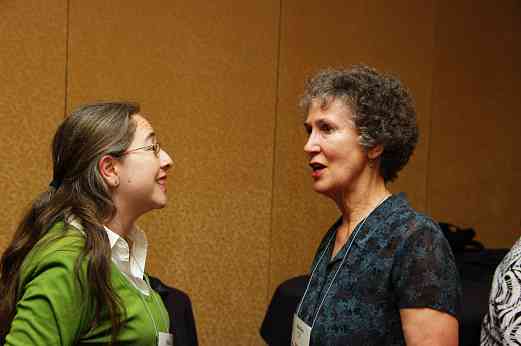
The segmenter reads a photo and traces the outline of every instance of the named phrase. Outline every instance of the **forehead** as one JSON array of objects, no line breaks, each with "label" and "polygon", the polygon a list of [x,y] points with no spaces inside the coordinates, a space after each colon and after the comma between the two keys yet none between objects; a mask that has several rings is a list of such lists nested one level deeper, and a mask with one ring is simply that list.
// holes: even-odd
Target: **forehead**
[{"label": "forehead", "polygon": [[134,114],[131,119],[135,122],[136,127],[133,140],[135,142],[140,142],[147,141],[156,137],[154,131],[149,121],[139,114]]},{"label": "forehead", "polygon": [[153,129],[149,121],[139,114],[136,114],[132,116],[132,120],[136,123],[136,130],[140,129],[143,130],[149,130],[153,131]]},{"label": "forehead", "polygon": [[342,100],[336,99],[331,100],[324,102],[324,99],[313,99],[309,107],[307,118],[305,123],[312,123],[320,120],[325,119],[338,122],[352,122],[353,114],[350,106],[346,105]]}]

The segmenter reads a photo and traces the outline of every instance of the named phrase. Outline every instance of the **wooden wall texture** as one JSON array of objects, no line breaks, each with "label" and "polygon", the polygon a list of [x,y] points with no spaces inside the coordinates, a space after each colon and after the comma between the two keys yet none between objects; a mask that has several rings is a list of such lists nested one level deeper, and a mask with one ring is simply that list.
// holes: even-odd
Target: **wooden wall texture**
[{"label": "wooden wall texture", "polygon": [[23,210],[37,193],[45,189],[52,175],[49,146],[53,132],[66,113],[81,103],[111,99],[139,100],[175,164],[169,179],[170,206],[146,216],[139,223],[147,232],[151,246],[148,271],[190,294],[194,305],[201,345],[263,345],[257,333],[272,292],[282,280],[306,272],[320,238],[338,214],[332,203],[312,191],[304,150],[303,116],[296,105],[306,77],[324,67],[366,63],[399,76],[411,90],[416,100],[421,136],[415,155],[391,189],[406,192],[414,205],[439,220],[475,228],[481,241],[490,247],[510,247],[521,233],[521,216],[517,199],[521,194],[521,166],[515,140],[521,132],[519,104],[521,47],[521,1],[505,0],[498,3],[464,0],[397,1],[365,0],[317,2],[305,0],[211,1],[59,0],[5,0],[0,3],[0,189],[3,208],[0,212],[0,253],[5,247]]}]

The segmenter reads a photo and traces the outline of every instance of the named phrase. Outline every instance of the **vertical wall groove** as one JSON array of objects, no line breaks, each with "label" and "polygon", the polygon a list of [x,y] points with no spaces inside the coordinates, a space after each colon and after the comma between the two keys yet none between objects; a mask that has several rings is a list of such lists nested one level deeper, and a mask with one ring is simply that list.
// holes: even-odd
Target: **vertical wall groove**
[{"label": "vertical wall groove", "polygon": [[279,0],[278,27],[277,49],[276,56],[276,62],[275,66],[276,72],[275,95],[274,106],[274,122],[273,131],[272,162],[272,179],[271,194],[270,219],[268,249],[268,272],[267,283],[266,302],[269,303],[271,293],[272,259],[272,247],[274,220],[274,200],[276,176],[276,159],[277,137],[279,101],[280,68],[281,52],[282,26],[282,0]]},{"label": "vertical wall groove", "polygon": [[435,84],[436,69],[439,56],[438,47],[438,30],[439,26],[438,15],[438,1],[434,1],[434,24],[432,40],[433,38],[433,49],[434,59],[431,68],[431,86],[430,95],[429,118],[427,131],[426,154],[426,162],[425,185],[425,210],[428,215],[432,215],[431,205],[430,170],[430,165],[432,146],[432,131],[434,112]]},{"label": "vertical wall groove", "polygon": [[64,95],[64,119],[68,113],[68,91],[69,93],[68,86],[68,81],[69,59],[69,50],[70,42],[69,44],[70,34],[70,1],[72,0],[67,0],[66,7],[66,19],[65,50],[65,62]]}]

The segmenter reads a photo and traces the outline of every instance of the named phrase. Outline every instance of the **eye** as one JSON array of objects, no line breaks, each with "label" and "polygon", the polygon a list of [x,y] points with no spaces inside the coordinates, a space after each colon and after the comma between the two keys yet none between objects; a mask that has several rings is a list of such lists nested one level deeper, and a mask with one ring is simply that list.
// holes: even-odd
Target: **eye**
[{"label": "eye", "polygon": [[331,133],[333,131],[333,127],[332,127],[328,124],[326,123],[322,123],[320,126],[320,128],[321,132],[325,133],[328,134],[326,133]]},{"label": "eye", "polygon": [[160,145],[159,142],[156,142],[156,143],[152,145],[152,149],[155,154],[155,155],[159,156],[160,149]]}]

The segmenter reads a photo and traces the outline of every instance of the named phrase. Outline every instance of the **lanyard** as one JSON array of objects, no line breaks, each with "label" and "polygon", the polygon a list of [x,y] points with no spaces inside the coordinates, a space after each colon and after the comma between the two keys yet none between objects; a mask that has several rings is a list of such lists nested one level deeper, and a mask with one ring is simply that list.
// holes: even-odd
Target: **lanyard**
[{"label": "lanyard", "polygon": [[[148,305],[143,297],[143,295],[141,292],[137,292],[146,310],[149,317],[152,322],[154,328],[156,341],[159,340],[159,330],[155,319]],[[144,277],[150,292],[152,299],[157,306],[161,315],[161,319],[163,320],[164,325],[168,326],[168,325],[165,318],[161,312],[161,306],[157,301],[155,295],[154,297],[154,292],[149,283],[148,277],[145,275]]]},{"label": "lanyard", "polygon": [[[337,269],[325,293],[312,321],[311,329],[313,328],[316,321],[318,317],[319,313],[332,286],[335,280],[337,275],[341,269],[353,244],[358,234],[361,227],[365,222],[366,218],[359,224],[356,228],[350,241],[347,249],[338,268]],[[319,260],[315,266],[310,277],[305,291],[300,303],[297,311],[297,315],[299,314],[302,304],[310,286],[310,284],[317,268],[328,249],[331,242],[335,235],[334,233],[330,238],[327,245],[324,249]]]},{"label": "lanyard", "polygon": [[[138,292],[138,294],[146,310],[149,317],[152,322],[154,328],[156,339],[158,338],[159,332],[156,322],[148,306],[148,305],[142,295],[142,293]],[[151,290],[150,294],[153,295],[153,293]]]},{"label": "lanyard", "polygon": [[[356,226],[348,245],[346,252],[343,257],[341,262],[334,275],[325,293],[312,321],[311,329],[313,328],[316,321],[318,317],[320,311],[331,288],[349,253],[353,243],[354,243],[359,232],[367,219],[389,196],[387,196],[382,200],[380,201],[376,207],[372,209],[364,219]],[[329,247],[333,238],[335,237],[336,231],[329,239],[326,246],[323,251],[313,269],[307,285],[306,289],[297,309],[297,317],[301,309],[301,307],[309,289],[312,279],[317,269]]]},{"label": "lanyard", "polygon": [[[149,282],[149,280],[146,274],[144,274],[144,279],[145,283],[146,283],[149,290],[149,292],[152,297],[152,299],[158,308],[160,314],[163,321],[164,325],[168,327],[167,319],[165,318],[164,313],[161,312],[161,305],[157,300],[154,294],[154,291],[151,286]],[[156,340],[159,336],[159,330],[157,326],[157,324],[144,298],[142,293],[138,291],[138,294],[142,302],[146,309],[150,319],[152,322],[154,327],[156,338]],[[134,257],[133,255],[132,257],[136,264],[140,267],[139,263],[138,263]],[[145,271],[140,268],[143,272],[144,273],[144,272]]]}]

